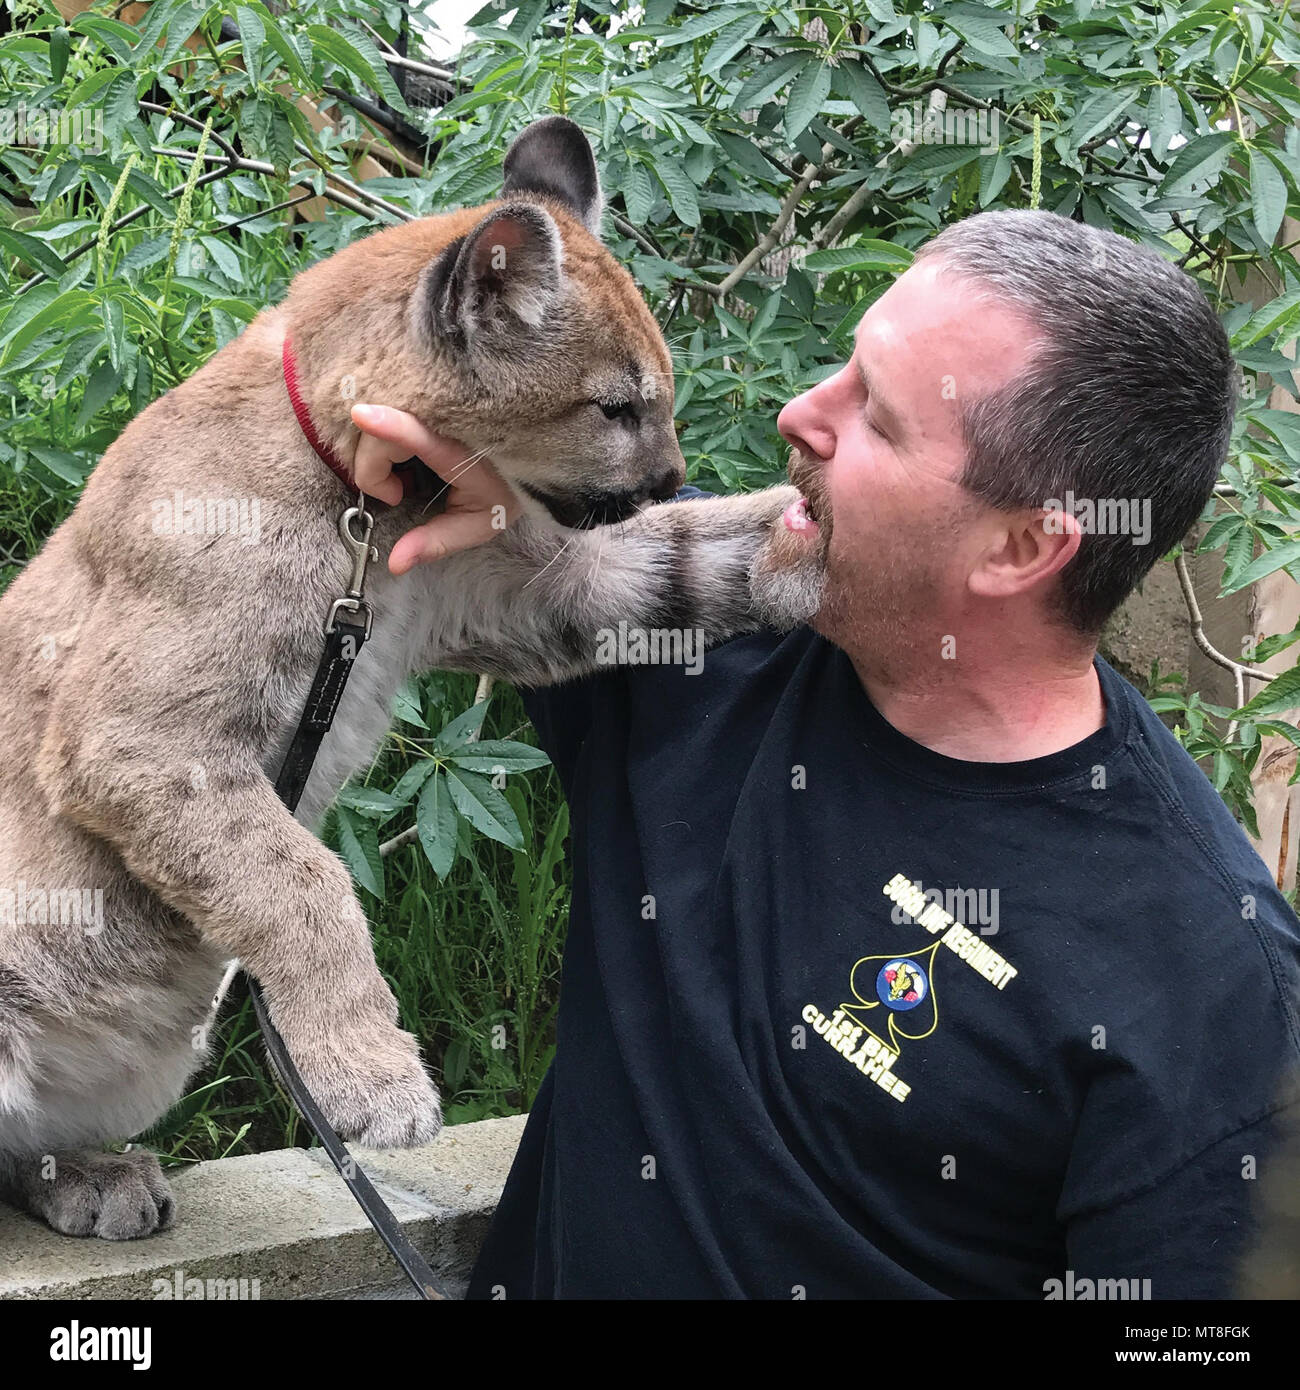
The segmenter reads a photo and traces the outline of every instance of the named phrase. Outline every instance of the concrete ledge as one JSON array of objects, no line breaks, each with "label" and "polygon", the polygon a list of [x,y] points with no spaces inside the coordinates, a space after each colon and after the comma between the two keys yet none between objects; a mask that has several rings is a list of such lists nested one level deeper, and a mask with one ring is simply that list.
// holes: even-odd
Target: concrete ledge
[{"label": "concrete ledge", "polygon": [[[176,1295],[178,1280],[246,1281],[241,1296],[268,1299],[398,1298],[408,1296],[406,1282],[321,1150],[292,1149],[197,1164],[170,1179],[179,1211],[173,1228],[140,1241],[114,1242],[61,1236],[32,1218],[0,1205],[0,1299],[152,1299]],[[452,1297],[461,1297],[514,1156],[526,1117],[518,1116],[450,1127],[433,1144],[410,1150],[354,1151],[362,1166]],[[193,1284],[186,1297],[203,1296]],[[225,1284],[232,1298],[239,1286]]]}]

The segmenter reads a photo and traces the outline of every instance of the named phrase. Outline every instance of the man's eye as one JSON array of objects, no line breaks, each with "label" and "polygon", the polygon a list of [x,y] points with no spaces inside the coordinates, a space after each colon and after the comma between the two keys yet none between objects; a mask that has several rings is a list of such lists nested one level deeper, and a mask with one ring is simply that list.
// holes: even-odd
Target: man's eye
[{"label": "man's eye", "polygon": [[610,420],[632,416],[632,406],[630,401],[611,402],[607,401],[596,401],[606,418]]}]

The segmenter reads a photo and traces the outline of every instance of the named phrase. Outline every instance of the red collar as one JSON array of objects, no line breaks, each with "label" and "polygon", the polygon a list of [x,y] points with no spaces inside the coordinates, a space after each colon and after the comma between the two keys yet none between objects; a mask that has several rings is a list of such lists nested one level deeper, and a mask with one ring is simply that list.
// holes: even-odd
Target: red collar
[{"label": "red collar", "polygon": [[290,339],[286,334],[282,351],[283,376],[288,395],[296,417],[306,439],[320,459],[332,470],[349,491],[356,491],[356,485],[348,471],[334,451],[322,442],[316,430],[301,392],[297,375],[296,362]]}]

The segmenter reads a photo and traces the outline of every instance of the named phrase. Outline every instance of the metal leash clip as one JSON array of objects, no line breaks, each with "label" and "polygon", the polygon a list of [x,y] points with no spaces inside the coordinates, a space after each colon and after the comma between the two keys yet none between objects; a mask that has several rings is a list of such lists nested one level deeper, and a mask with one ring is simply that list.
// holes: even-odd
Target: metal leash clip
[{"label": "metal leash clip", "polygon": [[[353,569],[346,595],[335,600],[331,606],[323,630],[327,638],[335,631],[337,615],[342,611],[364,615],[365,639],[370,638],[373,616],[371,606],[364,600],[364,585],[367,565],[379,558],[377,548],[369,543],[374,527],[374,516],[365,507],[364,494],[359,494],[357,504],[343,511],[338,524],[339,533],[352,558]],[[359,517],[364,531],[360,537],[353,534],[351,522]]]}]

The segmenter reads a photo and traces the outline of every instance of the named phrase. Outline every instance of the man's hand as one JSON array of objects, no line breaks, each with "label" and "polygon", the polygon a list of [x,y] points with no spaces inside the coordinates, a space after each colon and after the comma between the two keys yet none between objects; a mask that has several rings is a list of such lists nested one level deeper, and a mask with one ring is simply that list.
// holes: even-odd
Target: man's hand
[{"label": "man's hand", "polygon": [[393,464],[416,455],[448,484],[446,509],[442,514],[404,534],[393,546],[388,562],[390,571],[398,576],[423,563],[431,563],[494,538],[517,520],[520,504],[488,460],[471,456],[460,443],[433,433],[411,414],[385,406],[358,404],[351,409],[352,420],[362,432],[354,460],[354,479],[362,492],[392,505],[402,501],[403,483],[392,471]]}]

